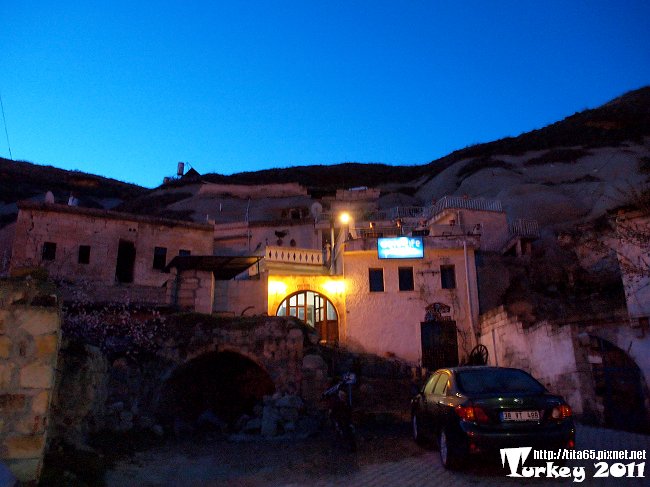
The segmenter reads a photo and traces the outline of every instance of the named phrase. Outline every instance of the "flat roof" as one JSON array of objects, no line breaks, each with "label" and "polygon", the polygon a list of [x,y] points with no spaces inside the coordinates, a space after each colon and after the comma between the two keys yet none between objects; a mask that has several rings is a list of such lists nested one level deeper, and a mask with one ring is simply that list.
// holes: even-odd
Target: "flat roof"
[{"label": "flat roof", "polygon": [[18,206],[19,210],[35,210],[39,211],[79,215],[83,216],[108,219],[130,221],[155,225],[162,225],[170,227],[180,227],[204,231],[213,231],[213,225],[207,224],[170,219],[166,218],[128,213],[102,209],[89,208],[52,203],[48,203],[28,201],[19,201]]}]

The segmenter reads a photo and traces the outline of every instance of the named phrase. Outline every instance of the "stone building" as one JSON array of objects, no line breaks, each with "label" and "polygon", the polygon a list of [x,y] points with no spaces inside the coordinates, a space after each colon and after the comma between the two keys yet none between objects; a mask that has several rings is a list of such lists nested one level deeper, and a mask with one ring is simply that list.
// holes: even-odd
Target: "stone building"
[{"label": "stone building", "polygon": [[[360,351],[397,357],[409,362],[432,367],[461,361],[476,343],[478,316],[478,291],[475,254],[482,249],[505,251],[508,243],[521,237],[512,233],[499,201],[467,198],[444,198],[431,207],[404,207],[382,210],[378,208],[379,191],[361,187],[337,192],[336,197],[313,202],[299,187],[275,188],[282,194],[264,208],[249,213],[246,203],[246,219],[205,224],[193,223],[61,205],[23,202],[13,232],[11,270],[36,266],[46,267],[52,277],[95,286],[86,295],[99,302],[123,299],[134,301],[173,305],[186,309],[230,315],[259,314],[296,316],[318,331],[323,342],[340,343]],[[203,197],[222,193],[226,189],[207,184]],[[278,202],[294,206],[280,210]]]},{"label": "stone building", "polygon": [[76,282],[84,281],[89,288],[87,292],[96,301],[109,301],[122,298],[116,291],[127,289],[131,300],[158,303],[165,300],[165,286],[171,275],[164,270],[175,255],[211,255],[213,248],[213,227],[209,225],[57,204],[20,202],[17,222],[4,233],[12,232],[10,273],[24,267],[44,267],[52,278]]}]

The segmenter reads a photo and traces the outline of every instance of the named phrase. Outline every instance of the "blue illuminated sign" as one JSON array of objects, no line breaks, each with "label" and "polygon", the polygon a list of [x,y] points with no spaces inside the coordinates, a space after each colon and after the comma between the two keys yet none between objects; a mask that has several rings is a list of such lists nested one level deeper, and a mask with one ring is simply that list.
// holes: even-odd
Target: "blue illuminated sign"
[{"label": "blue illuminated sign", "polygon": [[405,259],[424,258],[424,243],[422,237],[412,237],[402,236],[404,237],[382,238],[378,238],[378,255],[379,259]]}]

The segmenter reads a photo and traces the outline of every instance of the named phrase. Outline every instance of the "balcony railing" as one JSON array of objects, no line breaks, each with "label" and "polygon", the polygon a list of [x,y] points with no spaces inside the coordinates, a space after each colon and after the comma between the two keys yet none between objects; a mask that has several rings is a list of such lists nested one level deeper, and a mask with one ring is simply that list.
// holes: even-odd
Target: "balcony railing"
[{"label": "balcony railing", "polygon": [[496,200],[479,198],[472,198],[453,196],[445,196],[431,206],[427,207],[425,211],[425,216],[430,219],[447,209],[463,209],[481,211],[503,212],[500,200]]},{"label": "balcony railing", "polygon": [[540,234],[538,222],[536,220],[528,219],[519,219],[509,224],[509,235],[514,236],[528,238],[538,238]]},{"label": "balcony railing", "polygon": [[314,249],[295,248],[291,247],[267,246],[265,254],[265,260],[272,262],[276,262],[308,265],[323,266],[323,251]]}]

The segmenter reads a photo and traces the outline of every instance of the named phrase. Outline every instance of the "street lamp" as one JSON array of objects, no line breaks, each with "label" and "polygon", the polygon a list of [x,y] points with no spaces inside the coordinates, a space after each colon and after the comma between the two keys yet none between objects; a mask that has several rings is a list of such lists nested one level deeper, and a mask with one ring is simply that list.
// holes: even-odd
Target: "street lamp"
[{"label": "street lamp", "polygon": [[[332,213],[330,217],[330,241],[331,245],[330,262],[330,273],[332,276],[335,272],[335,262],[336,248],[334,226],[334,214]],[[350,222],[351,218],[350,214],[347,212],[341,212],[339,215],[339,220],[341,223],[346,225]]]}]

